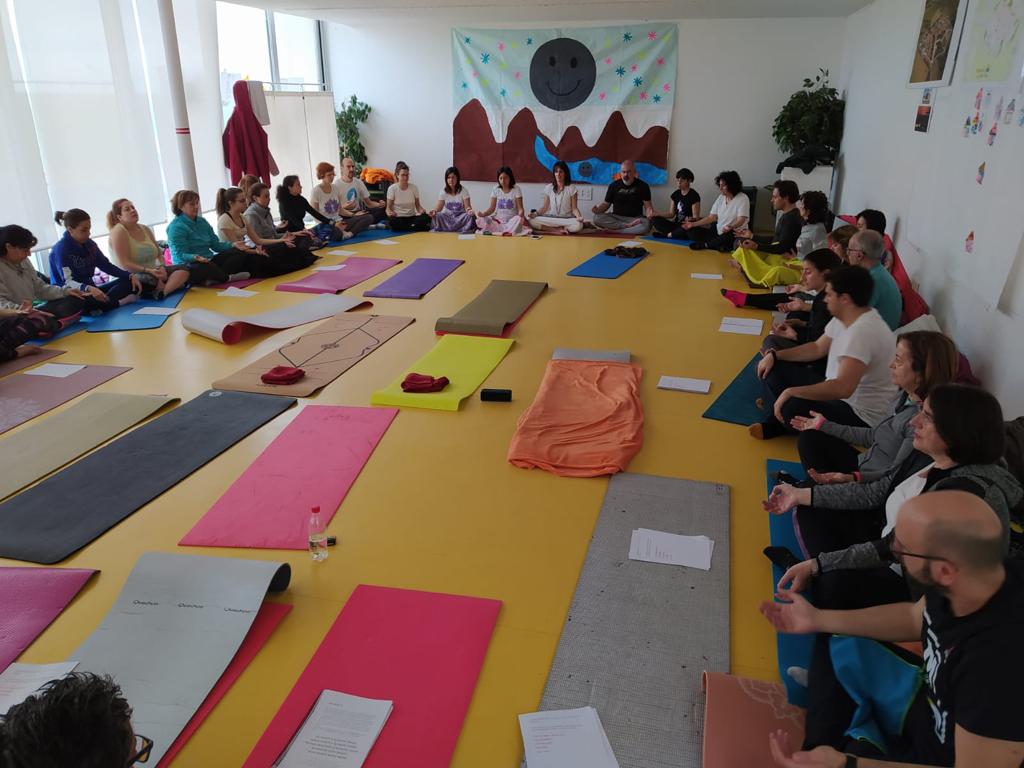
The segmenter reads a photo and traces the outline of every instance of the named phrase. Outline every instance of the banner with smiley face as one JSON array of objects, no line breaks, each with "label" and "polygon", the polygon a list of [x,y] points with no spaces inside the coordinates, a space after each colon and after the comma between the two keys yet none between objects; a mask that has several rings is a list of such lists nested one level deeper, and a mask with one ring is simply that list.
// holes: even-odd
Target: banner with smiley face
[{"label": "banner with smiley face", "polygon": [[646,24],[625,26],[534,30],[452,29],[454,160],[464,179],[493,181],[498,167],[508,164],[521,181],[549,182],[555,160],[568,162],[574,182],[609,184],[623,159],[635,160],[640,177],[652,185],[667,182],[668,139],[677,75],[677,26],[673,24]]}]

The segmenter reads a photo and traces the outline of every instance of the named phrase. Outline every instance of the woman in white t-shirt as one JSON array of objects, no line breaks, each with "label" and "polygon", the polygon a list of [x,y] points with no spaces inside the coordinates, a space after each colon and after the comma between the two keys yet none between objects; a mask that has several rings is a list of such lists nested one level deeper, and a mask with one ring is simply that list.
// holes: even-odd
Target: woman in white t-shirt
[{"label": "woman in white t-shirt", "polygon": [[388,187],[386,198],[386,212],[389,218],[390,229],[394,232],[423,231],[429,231],[431,224],[431,218],[421,206],[417,186],[409,182],[409,167],[402,162],[396,169],[396,175],[397,182]]},{"label": "woman in white t-shirt", "polygon": [[684,222],[682,226],[692,241],[691,248],[695,250],[709,249],[730,252],[734,249],[735,231],[747,227],[750,215],[750,201],[746,194],[742,192],[742,181],[736,170],[722,171],[715,180],[721,193],[714,203],[708,215],[692,222]]},{"label": "woman in white t-shirt", "polygon": [[529,213],[529,224],[535,230],[549,234],[564,235],[579,232],[583,226],[583,218],[577,207],[577,189],[572,182],[569,168],[565,162],[557,161],[553,167],[553,182],[545,187],[543,192],[544,198],[541,208]]},{"label": "woman in white t-shirt", "polygon": [[476,230],[475,213],[472,208],[469,193],[461,184],[461,176],[457,167],[452,166],[445,171],[445,186],[441,191],[436,207],[427,213],[433,218],[432,230],[436,232],[447,232],[470,233]]},{"label": "woman in white t-shirt", "polygon": [[516,186],[512,169],[505,166],[498,169],[497,179],[498,183],[492,190],[489,207],[476,218],[477,227],[486,235],[499,235],[508,236],[527,235],[531,230],[525,224],[526,219],[523,206],[521,190]]}]

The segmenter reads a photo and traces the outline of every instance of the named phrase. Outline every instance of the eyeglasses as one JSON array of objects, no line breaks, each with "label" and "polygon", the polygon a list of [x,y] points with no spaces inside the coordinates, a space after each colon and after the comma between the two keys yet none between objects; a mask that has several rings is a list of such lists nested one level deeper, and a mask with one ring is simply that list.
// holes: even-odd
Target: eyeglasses
[{"label": "eyeglasses", "polygon": [[897,540],[894,537],[890,545],[890,550],[893,555],[899,558],[912,557],[925,560],[936,561],[950,561],[945,557],[915,553],[904,550]]},{"label": "eyeglasses", "polygon": [[129,768],[137,763],[145,763],[149,760],[154,744],[153,740],[139,734],[135,734],[134,738],[133,755],[129,760],[126,767]]}]

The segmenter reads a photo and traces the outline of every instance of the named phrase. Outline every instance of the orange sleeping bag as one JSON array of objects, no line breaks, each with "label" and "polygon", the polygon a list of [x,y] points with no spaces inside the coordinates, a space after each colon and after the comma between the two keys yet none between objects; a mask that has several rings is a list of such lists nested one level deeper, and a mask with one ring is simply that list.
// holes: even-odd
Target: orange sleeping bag
[{"label": "orange sleeping bag", "polygon": [[602,361],[570,360],[550,360],[534,401],[521,416],[509,447],[508,460],[512,465],[523,468],[540,468],[560,476],[591,477],[612,474],[625,470],[630,461],[641,449],[643,441],[643,411],[639,395],[642,368],[633,364]]}]

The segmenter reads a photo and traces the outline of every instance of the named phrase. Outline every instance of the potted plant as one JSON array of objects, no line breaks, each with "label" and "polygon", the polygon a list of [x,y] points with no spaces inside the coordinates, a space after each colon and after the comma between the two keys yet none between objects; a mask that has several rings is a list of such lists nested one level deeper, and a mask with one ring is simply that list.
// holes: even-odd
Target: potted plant
[{"label": "potted plant", "polygon": [[359,126],[369,118],[372,108],[352,95],[349,100],[340,110],[336,110],[336,124],[340,149],[342,157],[351,157],[355,163],[358,172],[367,160],[366,151],[360,139]]},{"label": "potted plant", "polygon": [[[794,177],[786,172],[798,168],[803,174],[797,173],[795,179],[803,190],[820,189],[828,195],[831,189],[833,170],[842,138],[845,101],[839,97],[838,91],[829,85],[829,70],[821,69],[813,80],[805,77],[802,89],[792,95],[774,120],[772,134],[780,150],[789,156],[777,169],[783,178]],[[820,176],[813,181],[806,176]],[[820,172],[814,172],[821,166]]]}]

